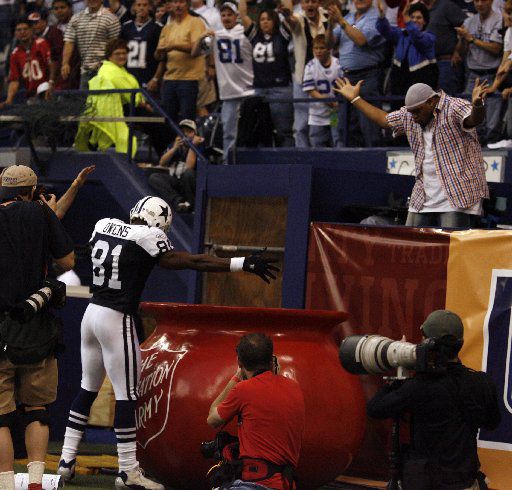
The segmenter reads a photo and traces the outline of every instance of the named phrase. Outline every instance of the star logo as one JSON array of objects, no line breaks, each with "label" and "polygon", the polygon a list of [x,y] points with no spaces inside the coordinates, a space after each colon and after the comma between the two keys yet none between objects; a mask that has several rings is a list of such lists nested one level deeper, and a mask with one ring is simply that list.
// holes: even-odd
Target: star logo
[{"label": "star logo", "polygon": [[495,159],[491,165],[491,167],[493,171],[497,171],[498,169],[498,163]]},{"label": "star logo", "polygon": [[169,215],[169,208],[166,206],[161,206],[160,204],[161,210],[161,214],[160,212],[159,216],[163,216],[166,221]]},{"label": "star logo", "polygon": [[395,168],[396,166],[397,161],[393,158],[389,163],[390,168]]}]

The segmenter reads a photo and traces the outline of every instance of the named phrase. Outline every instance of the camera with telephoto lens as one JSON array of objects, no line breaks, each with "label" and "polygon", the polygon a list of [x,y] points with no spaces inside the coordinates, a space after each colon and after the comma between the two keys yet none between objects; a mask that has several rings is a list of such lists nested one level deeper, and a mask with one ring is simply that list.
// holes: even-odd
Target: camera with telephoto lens
[{"label": "camera with telephoto lens", "polygon": [[353,374],[374,374],[378,375],[385,374],[396,368],[404,368],[408,370],[425,373],[441,373],[446,371],[446,364],[450,360],[444,352],[445,339],[427,339],[419,344],[402,341],[397,341],[378,335],[353,335],[345,338],[341,344],[339,352],[339,358],[342,365],[347,371]]},{"label": "camera with telephoto lens", "polygon": [[205,459],[214,459],[219,461],[223,459],[223,451],[225,447],[231,444],[237,444],[239,441],[238,437],[232,435],[224,431],[219,431],[214,440],[203,442],[202,441],[200,449],[202,454]]},{"label": "camera with telephoto lens", "polygon": [[66,284],[55,279],[47,279],[43,287],[38,290],[28,298],[14,306],[9,313],[11,318],[21,323],[25,323],[29,321],[45,306],[50,306],[59,309],[64,306],[66,298]]}]

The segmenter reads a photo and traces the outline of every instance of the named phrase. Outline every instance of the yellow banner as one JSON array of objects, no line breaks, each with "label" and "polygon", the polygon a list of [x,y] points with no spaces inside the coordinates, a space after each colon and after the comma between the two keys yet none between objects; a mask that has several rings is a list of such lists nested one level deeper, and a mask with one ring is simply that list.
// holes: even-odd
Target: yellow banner
[{"label": "yellow banner", "polygon": [[455,311],[463,318],[465,327],[465,340],[461,358],[464,364],[476,370],[485,370],[492,376],[497,385],[498,393],[503,405],[503,420],[498,430],[488,433],[481,431],[479,435],[479,455],[483,470],[490,480],[489,488],[496,490],[512,490],[512,410],[511,389],[509,385],[510,338],[512,338],[511,317],[510,312],[512,305],[512,231],[498,231],[470,230],[462,232],[453,232],[450,237],[450,248],[447,272],[447,287],[446,308]]}]

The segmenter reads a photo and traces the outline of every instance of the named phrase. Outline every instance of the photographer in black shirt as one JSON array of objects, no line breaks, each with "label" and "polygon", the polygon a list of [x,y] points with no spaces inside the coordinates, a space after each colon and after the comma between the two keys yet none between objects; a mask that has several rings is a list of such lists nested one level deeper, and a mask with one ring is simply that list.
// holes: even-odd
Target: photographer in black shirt
[{"label": "photographer in black shirt", "polygon": [[27,298],[34,296],[42,304],[47,302],[43,295],[37,296],[36,292],[45,286],[48,258],[50,254],[62,270],[70,270],[74,264],[73,244],[55,213],[56,205],[55,196],[41,197],[33,201],[37,180],[35,173],[28,167],[21,165],[7,167],[2,174],[0,190],[0,488],[4,490],[14,490],[13,451],[11,431],[16,421],[16,404],[20,406],[21,420],[25,429],[25,438],[28,456],[29,490],[40,490],[49,435],[49,418],[46,407],[55,400],[57,391],[57,365],[54,354],[57,327],[55,319],[46,306],[39,307],[37,312],[29,318],[18,318],[13,312],[21,305],[27,305]]},{"label": "photographer in black shirt", "polygon": [[464,366],[457,357],[463,343],[463,325],[459,316],[447,310],[437,310],[430,314],[421,327],[424,338],[435,339],[441,355],[447,356],[446,371],[439,373],[418,373],[398,386],[394,384],[384,386],[367,405],[368,415],[375,418],[396,418],[408,413],[411,417],[411,446],[405,453],[402,478],[404,490],[481,490],[486,488],[483,474],[479,472],[480,464],[478,457],[476,436],[480,427],[492,430],[498,426],[501,418],[494,384],[486,373],[472,370]]}]

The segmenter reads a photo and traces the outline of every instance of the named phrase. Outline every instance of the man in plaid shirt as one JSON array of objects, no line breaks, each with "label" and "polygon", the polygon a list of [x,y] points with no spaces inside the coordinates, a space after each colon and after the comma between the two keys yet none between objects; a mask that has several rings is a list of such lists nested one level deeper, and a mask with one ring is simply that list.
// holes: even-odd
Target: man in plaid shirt
[{"label": "man in plaid shirt", "polygon": [[485,177],[484,161],[481,148],[475,127],[483,122],[485,115],[484,102],[487,82],[476,79],[472,94],[472,102],[449,96],[442,91],[436,92],[428,85],[420,83],[412,85],[407,92],[404,107],[389,114],[365,101],[359,96],[362,80],[353,86],[347,78],[337,79],[335,91],[341,94],[367,117],[383,128],[391,128],[394,137],[406,134],[414,154],[416,181],[411,195],[406,226],[432,226],[469,228],[471,224],[471,215],[482,215],[482,199],[490,197]]}]

